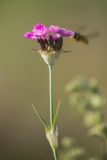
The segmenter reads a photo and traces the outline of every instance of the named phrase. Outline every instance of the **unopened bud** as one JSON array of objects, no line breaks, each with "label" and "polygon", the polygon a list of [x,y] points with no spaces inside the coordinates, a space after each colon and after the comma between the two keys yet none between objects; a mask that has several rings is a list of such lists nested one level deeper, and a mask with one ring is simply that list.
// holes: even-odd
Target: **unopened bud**
[{"label": "unopened bud", "polygon": [[51,128],[47,128],[46,131],[46,136],[49,142],[51,147],[53,148],[57,148],[58,146],[58,132],[57,128],[55,129]]}]

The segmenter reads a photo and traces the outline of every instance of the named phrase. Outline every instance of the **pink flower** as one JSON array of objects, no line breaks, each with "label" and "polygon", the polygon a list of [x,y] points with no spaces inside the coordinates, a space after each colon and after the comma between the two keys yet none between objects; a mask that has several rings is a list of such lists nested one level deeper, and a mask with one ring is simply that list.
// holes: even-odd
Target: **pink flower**
[{"label": "pink flower", "polygon": [[37,26],[36,24],[31,32],[27,32],[24,36],[24,38],[32,40],[36,40],[39,44],[40,45],[40,49],[38,51],[41,55],[47,64],[53,66],[55,62],[59,57],[60,53],[64,51],[61,51],[63,46],[63,38],[66,37],[73,37],[75,36],[75,32],[73,32],[73,31],[62,28],[60,28],[57,26],[52,25],[48,28],[43,24],[37,24]]},{"label": "pink flower", "polygon": [[37,41],[40,45],[41,50],[49,52],[53,51],[57,51],[57,52],[61,50],[63,45],[63,37],[73,37],[75,36],[75,32],[73,32],[73,31],[62,28],[60,28],[57,26],[52,25],[48,28],[43,24],[37,24],[37,26],[36,24],[31,32],[27,32],[24,36],[24,38],[33,40],[37,40]]}]

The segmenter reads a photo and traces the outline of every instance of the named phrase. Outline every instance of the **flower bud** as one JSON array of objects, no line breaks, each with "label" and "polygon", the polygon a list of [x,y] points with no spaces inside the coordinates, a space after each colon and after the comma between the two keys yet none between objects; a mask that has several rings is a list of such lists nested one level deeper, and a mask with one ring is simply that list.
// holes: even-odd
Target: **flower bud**
[{"label": "flower bud", "polygon": [[56,129],[52,128],[47,128],[46,131],[46,136],[50,144],[51,148],[57,148],[58,146],[58,131],[56,127]]}]

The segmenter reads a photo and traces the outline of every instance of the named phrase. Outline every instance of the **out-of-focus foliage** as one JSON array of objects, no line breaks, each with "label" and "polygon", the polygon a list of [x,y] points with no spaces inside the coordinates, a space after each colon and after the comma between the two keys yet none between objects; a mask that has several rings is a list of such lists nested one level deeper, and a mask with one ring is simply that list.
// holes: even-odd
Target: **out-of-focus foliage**
[{"label": "out-of-focus foliage", "polygon": [[85,160],[85,155],[86,157],[85,152],[84,148],[83,148],[77,144],[76,140],[73,138],[68,137],[64,137],[62,140],[62,149],[60,153],[60,159],[63,160],[79,160],[81,158],[83,160]]},{"label": "out-of-focus foliage", "polygon": [[68,137],[64,137],[62,140],[62,144],[61,142],[62,146],[62,149],[60,153],[60,160],[100,160],[96,157],[90,158],[87,156],[87,152],[86,151],[83,147],[78,144],[75,138]]},{"label": "out-of-focus foliage", "polygon": [[99,85],[97,80],[93,79],[92,79],[88,81],[84,78],[82,77],[80,77],[70,82],[66,87],[67,92],[71,93],[70,94],[69,98],[72,106],[78,107],[77,108],[80,112],[84,112],[86,110],[97,110],[101,109],[104,104],[104,101],[100,93],[99,89]]},{"label": "out-of-focus foliage", "polygon": [[104,123],[104,117],[102,112],[103,106],[104,108],[105,101],[100,91],[99,84],[97,80],[93,78],[89,80],[86,79],[82,77],[79,77],[70,82],[66,87],[67,92],[69,92],[69,99],[72,106],[76,107],[77,111],[78,111],[82,114],[83,118],[83,120],[84,124],[87,129],[88,135],[97,137],[102,138],[107,138],[107,125],[105,121]]},{"label": "out-of-focus foliage", "polygon": [[103,147],[101,157],[92,157],[94,158],[87,157],[87,153],[86,149],[82,148],[81,146],[77,144],[75,139],[71,138],[65,138],[62,140],[62,144],[63,148],[61,154],[61,160],[103,160],[107,160],[107,149],[106,151],[107,145],[107,124],[104,119],[103,110],[103,109],[105,105],[105,100],[100,91],[99,84],[97,80],[92,78],[93,79],[88,80],[83,77],[79,77],[70,82],[66,87],[66,91],[70,94],[69,95],[70,104],[77,109],[75,110],[78,111],[81,115],[83,119],[84,126],[87,130],[87,135],[91,137],[97,137],[97,138]]}]

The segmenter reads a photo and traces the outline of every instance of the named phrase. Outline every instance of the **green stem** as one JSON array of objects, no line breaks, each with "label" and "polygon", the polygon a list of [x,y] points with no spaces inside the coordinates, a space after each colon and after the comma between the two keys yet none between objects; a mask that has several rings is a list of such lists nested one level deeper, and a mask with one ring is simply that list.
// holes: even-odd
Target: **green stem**
[{"label": "green stem", "polygon": [[51,65],[47,66],[49,67],[49,86],[50,100],[50,125],[52,128],[54,116],[54,109],[53,96],[53,86],[52,73],[52,66]]},{"label": "green stem", "polygon": [[58,160],[58,154],[57,149],[54,148],[53,150],[54,158],[56,160]]},{"label": "green stem", "polygon": [[[53,85],[52,72],[52,66],[50,65],[48,65],[49,71],[49,87],[50,101],[50,127],[52,128],[53,127],[54,117],[54,103],[53,90]],[[52,148],[54,157],[55,160],[58,160],[58,152],[57,148]]]}]

